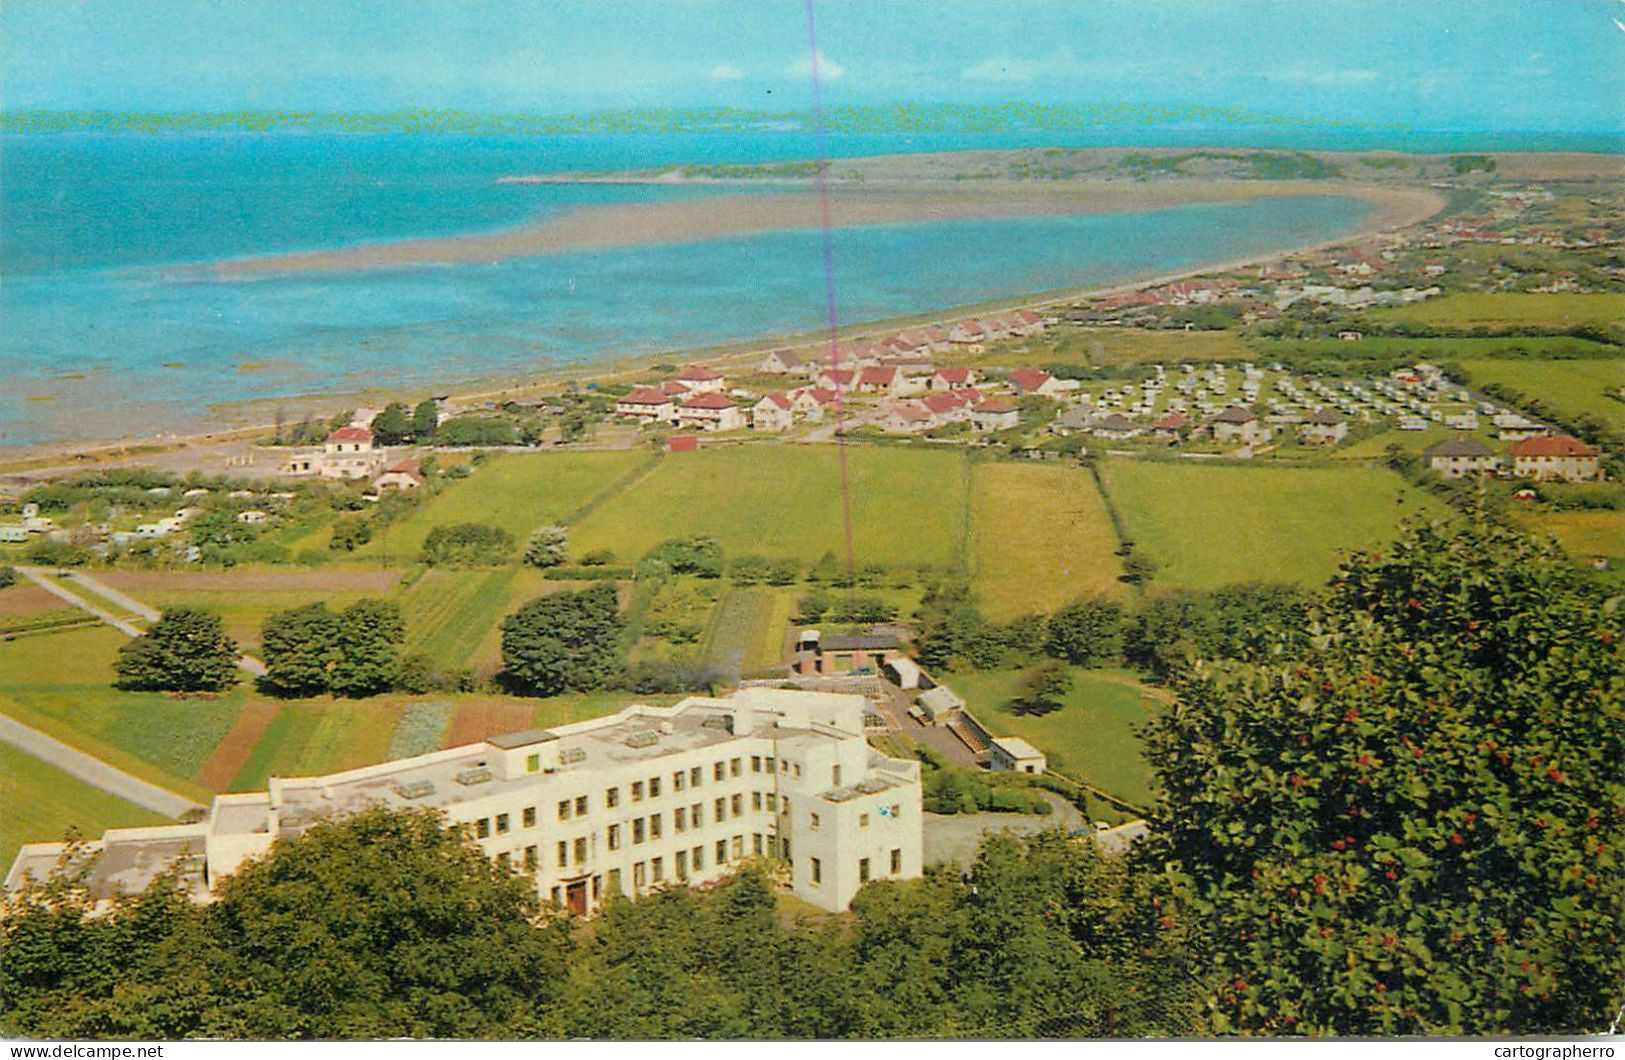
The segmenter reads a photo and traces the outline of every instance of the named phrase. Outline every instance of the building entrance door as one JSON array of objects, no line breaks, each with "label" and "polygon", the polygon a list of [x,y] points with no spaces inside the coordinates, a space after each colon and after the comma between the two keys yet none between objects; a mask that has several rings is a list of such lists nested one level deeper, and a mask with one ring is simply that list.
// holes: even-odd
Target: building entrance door
[{"label": "building entrance door", "polygon": [[566,907],[573,913],[580,916],[585,916],[587,911],[587,886],[585,881],[568,884],[566,891]]}]

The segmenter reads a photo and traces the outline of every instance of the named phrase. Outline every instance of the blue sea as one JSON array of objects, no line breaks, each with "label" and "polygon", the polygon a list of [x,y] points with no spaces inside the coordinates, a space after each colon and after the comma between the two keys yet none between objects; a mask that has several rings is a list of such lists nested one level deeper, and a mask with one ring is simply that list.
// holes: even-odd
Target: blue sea
[{"label": "blue sea", "polygon": [[[818,144],[804,132],[548,137],[248,134],[134,135],[10,135],[0,138],[0,447],[132,433],[148,435],[185,429],[218,405],[391,384],[409,399],[450,381],[524,377],[563,363],[686,349],[821,327],[826,311],[821,235],[810,231],[771,232],[684,245],[637,245],[491,263],[218,280],[175,267],[280,252],[496,230],[542,219],[579,206],[720,193],[709,188],[498,184],[512,174],[633,169],[683,162],[751,162],[814,157]],[[1354,199],[1317,196],[1082,217],[880,225],[834,232],[834,280],[841,322],[852,323],[1110,281],[1331,238],[1360,224],[1370,207]],[[830,156],[1044,144],[1088,146],[1080,136],[830,136],[822,146]]]}]

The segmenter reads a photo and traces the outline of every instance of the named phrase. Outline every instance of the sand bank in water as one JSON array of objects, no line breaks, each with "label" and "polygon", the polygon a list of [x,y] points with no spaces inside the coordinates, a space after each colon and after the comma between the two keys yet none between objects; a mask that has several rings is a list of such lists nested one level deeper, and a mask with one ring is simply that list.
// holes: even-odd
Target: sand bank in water
[{"label": "sand bank in water", "polygon": [[[622,245],[682,243],[768,231],[818,228],[824,223],[823,203],[815,192],[726,195],[696,199],[580,208],[545,222],[491,233],[378,243],[342,249],[273,255],[218,263],[209,267],[216,275],[241,277],[319,270],[389,268],[425,264],[479,263]],[[1201,203],[1224,203],[1294,195],[1347,196],[1371,202],[1378,209],[1364,228],[1380,231],[1415,223],[1443,209],[1444,200],[1433,191],[1317,182],[1228,181],[1149,184],[1122,182],[1035,184],[987,181],[968,187],[961,183],[934,187],[832,188],[829,194],[829,224],[839,227],[900,223],[1130,212]]]}]

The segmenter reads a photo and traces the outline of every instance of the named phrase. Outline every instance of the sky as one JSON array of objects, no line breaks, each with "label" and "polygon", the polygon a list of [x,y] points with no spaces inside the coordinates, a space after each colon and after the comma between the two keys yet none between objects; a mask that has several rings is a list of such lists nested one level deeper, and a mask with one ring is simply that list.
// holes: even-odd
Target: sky
[{"label": "sky", "polygon": [[[1523,131],[1625,131],[1625,0],[811,0],[824,105],[910,103],[1170,104],[1221,107],[1301,119],[1401,124],[1420,130]],[[0,5],[0,100],[6,108],[178,111],[288,110],[371,111],[415,107],[540,114],[665,106],[800,109],[811,101],[808,0],[5,0]]]}]

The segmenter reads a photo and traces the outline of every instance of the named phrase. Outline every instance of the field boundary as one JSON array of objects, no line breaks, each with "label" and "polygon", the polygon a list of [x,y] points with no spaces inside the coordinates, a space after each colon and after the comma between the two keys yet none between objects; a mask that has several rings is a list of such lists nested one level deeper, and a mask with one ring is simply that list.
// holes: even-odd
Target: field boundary
[{"label": "field boundary", "polygon": [[190,811],[203,809],[202,804],[119,769],[104,761],[28,726],[5,714],[0,714],[0,739],[9,745],[103,792],[167,817],[176,818]]},{"label": "field boundary", "polygon": [[565,517],[562,522],[566,527],[573,526],[588,516],[602,504],[612,500],[627,491],[654,472],[662,464],[664,453],[654,452],[642,463],[635,466],[633,470],[607,486]]}]

